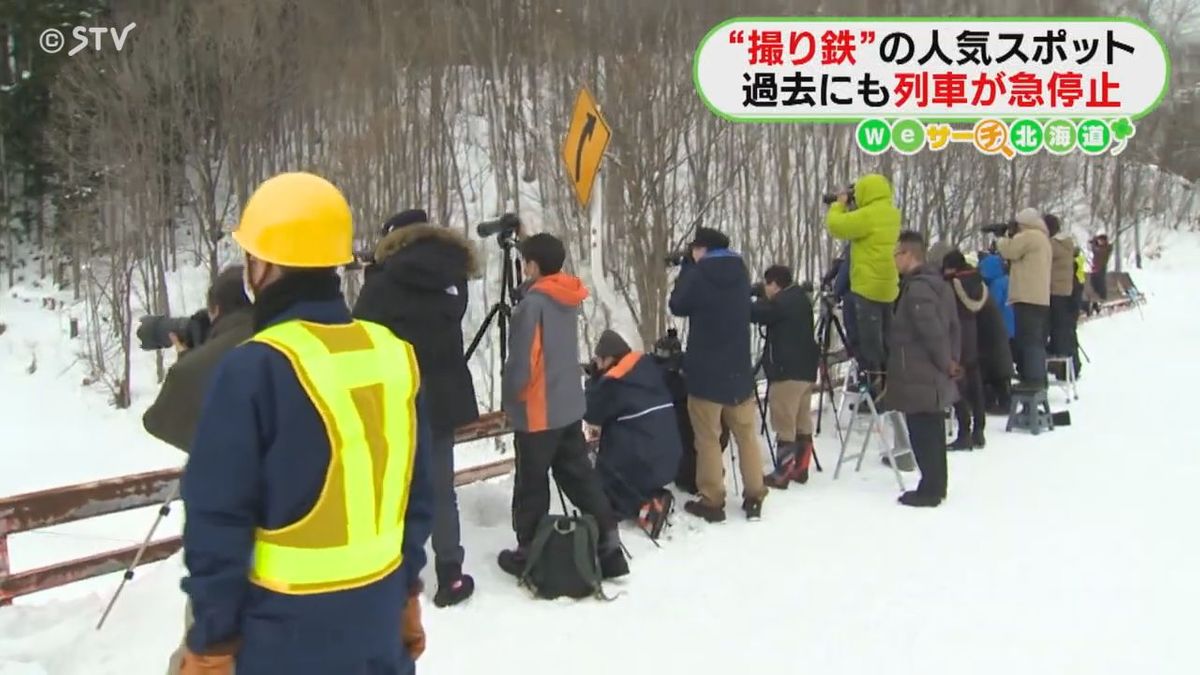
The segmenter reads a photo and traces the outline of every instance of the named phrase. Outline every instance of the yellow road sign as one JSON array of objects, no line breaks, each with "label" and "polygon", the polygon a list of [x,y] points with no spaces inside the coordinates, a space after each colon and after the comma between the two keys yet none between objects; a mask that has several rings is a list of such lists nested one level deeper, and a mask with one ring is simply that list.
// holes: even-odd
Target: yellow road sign
[{"label": "yellow road sign", "polygon": [[611,137],[611,131],[599,110],[598,106],[588,90],[583,87],[578,95],[572,115],[571,123],[562,148],[563,159],[576,196],[581,206],[588,207],[595,179],[603,159],[604,153]]}]

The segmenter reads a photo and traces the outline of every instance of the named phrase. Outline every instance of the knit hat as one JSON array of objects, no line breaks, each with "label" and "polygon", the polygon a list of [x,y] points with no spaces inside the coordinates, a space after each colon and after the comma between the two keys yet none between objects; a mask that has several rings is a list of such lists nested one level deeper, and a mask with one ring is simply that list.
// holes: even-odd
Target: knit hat
[{"label": "knit hat", "polygon": [[702,247],[710,250],[727,249],[730,245],[730,240],[726,235],[715,229],[702,227],[697,229],[695,236],[689,247]]},{"label": "knit hat", "polygon": [[393,231],[410,225],[419,224],[428,224],[428,217],[426,211],[422,209],[410,209],[400,212],[390,217],[383,226],[381,235],[386,236]]},{"label": "knit hat", "polygon": [[630,353],[632,350],[623,338],[617,333],[611,330],[605,330],[600,337],[595,352],[595,356],[599,358],[620,358]]},{"label": "knit hat", "polygon": [[947,254],[954,250],[952,246],[947,242],[940,240],[931,245],[928,250],[926,256],[926,263],[933,266],[938,269],[944,269],[943,260]]}]

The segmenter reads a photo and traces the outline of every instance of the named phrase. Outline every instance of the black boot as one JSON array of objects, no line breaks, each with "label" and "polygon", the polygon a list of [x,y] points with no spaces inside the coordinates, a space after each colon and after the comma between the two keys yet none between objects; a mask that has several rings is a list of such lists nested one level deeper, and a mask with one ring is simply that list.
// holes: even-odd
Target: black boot
[{"label": "black boot", "polygon": [[972,435],[972,443],[975,448],[981,449],[985,447],[986,443],[984,433],[984,429],[980,426],[976,426]]},{"label": "black boot", "polygon": [[523,548],[503,550],[498,556],[498,566],[505,572],[519,579],[524,573],[527,562],[527,551]]},{"label": "black boot", "polygon": [[470,598],[474,590],[474,582],[472,577],[462,573],[461,564],[436,564],[436,572],[438,580],[438,588],[433,599],[436,607],[446,607],[459,604]]},{"label": "black boot", "polygon": [[601,535],[599,546],[599,559],[602,578],[606,580],[617,578],[627,575],[630,570],[622,549],[618,531],[614,529]]},{"label": "black boot", "polygon": [[954,442],[947,446],[947,451],[969,451],[973,449],[972,439],[968,431],[965,429],[960,428],[958,436]]},{"label": "black boot", "polygon": [[904,493],[898,500],[899,504],[912,507],[937,507],[941,502],[941,500],[933,496],[914,491],[910,491]]}]

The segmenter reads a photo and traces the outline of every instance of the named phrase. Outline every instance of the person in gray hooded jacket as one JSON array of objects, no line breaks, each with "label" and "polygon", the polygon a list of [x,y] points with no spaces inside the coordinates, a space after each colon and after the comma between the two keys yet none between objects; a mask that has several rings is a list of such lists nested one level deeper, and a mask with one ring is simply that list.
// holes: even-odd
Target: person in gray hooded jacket
[{"label": "person in gray hooded jacket", "polygon": [[502,551],[497,562],[503,570],[518,577],[523,571],[537,526],[550,509],[549,471],[553,470],[556,483],[577,508],[595,518],[601,530],[600,553],[601,572],[606,579],[629,573],[617,532],[618,521],[590,459],[582,425],[586,407],[578,347],[578,322],[580,307],[589,294],[580,279],[561,271],[567,254],[561,240],[543,232],[525,239],[518,245],[527,281],[512,315],[508,357],[502,375],[502,404],[514,430],[516,464],[512,511],[518,548]]},{"label": "person in gray hooded jacket", "polygon": [[921,474],[921,481],[916,491],[906,492],[898,500],[908,506],[937,507],[946,496],[947,480],[946,439],[943,412],[959,398],[955,379],[963,375],[960,364],[961,335],[953,289],[943,279],[941,270],[926,263],[925,241],[918,232],[906,231],[900,235],[895,254],[897,267],[901,274],[900,294],[894,309],[890,341],[886,403],[890,409],[904,414],[910,440]]}]

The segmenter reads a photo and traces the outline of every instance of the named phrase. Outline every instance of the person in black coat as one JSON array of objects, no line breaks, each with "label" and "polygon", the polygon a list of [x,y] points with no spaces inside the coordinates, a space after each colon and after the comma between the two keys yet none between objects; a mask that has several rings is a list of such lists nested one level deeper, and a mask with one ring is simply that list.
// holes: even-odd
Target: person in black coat
[{"label": "person in black coat", "polygon": [[459,515],[454,485],[454,429],[480,417],[473,382],[464,356],[462,322],[468,303],[467,282],[478,275],[478,263],[474,247],[464,236],[454,230],[429,225],[423,210],[409,210],[393,216],[383,228],[383,237],[376,248],[374,263],[365,271],[365,282],[354,308],[353,317],[383,325],[414,346],[433,429],[432,475],[435,488],[436,508],[432,538],[438,582],[435,604],[442,606],[460,603],[473,593],[474,579],[462,573],[464,553],[461,543]]},{"label": "person in black coat", "polygon": [[778,437],[777,467],[775,471],[764,478],[767,486],[785,490],[791,481],[806,483],[808,476],[808,466],[812,456],[813,423],[811,405],[812,394],[816,380],[819,352],[814,333],[814,309],[808,293],[795,283],[790,268],[776,264],[765,271],[760,294],[751,311],[752,322],[765,328],[766,345],[762,358],[762,366],[769,385],[768,398],[772,425]]},{"label": "person in black coat", "polygon": [[722,421],[727,423],[737,443],[744,488],[742,507],[748,519],[759,520],[766,491],[762,473],[762,451],[758,435],[750,343],[751,286],[747,269],[741,256],[729,250],[730,240],[719,231],[700,227],[690,247],[690,261],[684,264],[669,299],[669,307],[673,316],[689,318],[689,331],[684,363],[689,399],[689,412],[696,438],[698,499],[685,505],[685,510],[709,522],[723,521],[726,494],[721,455],[720,437]]},{"label": "person in black coat", "polygon": [[960,327],[961,350],[959,363],[963,373],[958,379],[959,399],[954,405],[958,426],[958,438],[949,446],[948,450],[968,450],[985,447],[984,429],[986,422],[986,414],[980,358],[978,316],[988,304],[989,298],[988,290],[977,270],[966,262],[964,255],[958,250],[953,250],[944,257],[942,263],[942,272],[953,288]]},{"label": "person in black coat", "polygon": [[600,429],[599,446],[596,465],[602,479],[604,490],[617,514],[623,519],[634,518],[646,502],[674,478],[682,452],[682,444],[671,398],[661,368],[652,357],[632,350],[620,335],[607,329],[600,337],[593,361],[594,371],[585,388],[587,407],[584,420],[589,424]]}]

